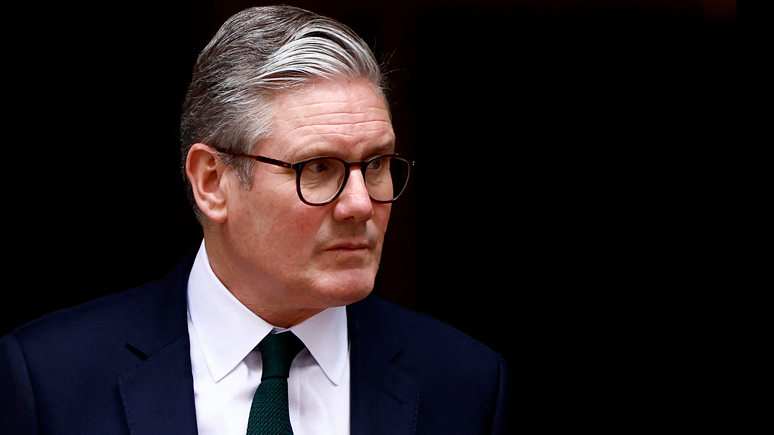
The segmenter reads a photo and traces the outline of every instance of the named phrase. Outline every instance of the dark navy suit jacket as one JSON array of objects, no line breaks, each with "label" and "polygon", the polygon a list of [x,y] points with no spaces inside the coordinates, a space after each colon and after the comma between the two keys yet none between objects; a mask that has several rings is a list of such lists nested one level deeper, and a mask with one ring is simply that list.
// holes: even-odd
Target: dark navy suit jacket
[{"label": "dark navy suit jacket", "polygon": [[[197,434],[187,323],[186,288],[195,253],[191,253],[168,277],[154,283],[51,314],[23,326],[0,340],[0,435],[51,434],[104,435]],[[347,307],[351,355],[351,431],[352,435],[429,434],[512,434],[513,412],[506,364],[500,356],[468,336],[425,315],[406,310],[373,296]]]}]

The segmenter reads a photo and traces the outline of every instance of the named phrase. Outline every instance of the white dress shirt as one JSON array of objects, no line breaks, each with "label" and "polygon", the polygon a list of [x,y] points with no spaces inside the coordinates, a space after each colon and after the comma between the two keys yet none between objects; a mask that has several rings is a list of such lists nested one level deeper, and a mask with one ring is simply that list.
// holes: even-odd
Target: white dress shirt
[{"label": "white dress shirt", "polygon": [[[261,379],[262,365],[260,351],[255,347],[268,333],[285,331],[274,327],[250,311],[226,289],[211,269],[203,242],[194,263],[188,282],[188,326],[198,431],[199,435],[245,435],[252,399]],[[350,397],[349,349],[345,307],[335,307],[326,310],[289,329],[307,346],[293,361],[288,381],[289,411],[294,435],[331,434],[329,435],[349,434]]]}]

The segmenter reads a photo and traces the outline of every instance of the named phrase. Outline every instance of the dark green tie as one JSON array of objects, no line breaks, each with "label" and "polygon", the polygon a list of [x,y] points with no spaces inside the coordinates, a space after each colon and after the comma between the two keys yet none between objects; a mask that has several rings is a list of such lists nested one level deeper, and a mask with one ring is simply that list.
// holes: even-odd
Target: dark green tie
[{"label": "dark green tie", "polygon": [[287,380],[291,364],[296,355],[304,348],[304,344],[291,332],[276,334],[269,334],[258,345],[262,355],[263,369],[261,381],[253,399],[248,424],[247,435],[292,435],[293,433],[290,422],[288,406],[288,385]]}]

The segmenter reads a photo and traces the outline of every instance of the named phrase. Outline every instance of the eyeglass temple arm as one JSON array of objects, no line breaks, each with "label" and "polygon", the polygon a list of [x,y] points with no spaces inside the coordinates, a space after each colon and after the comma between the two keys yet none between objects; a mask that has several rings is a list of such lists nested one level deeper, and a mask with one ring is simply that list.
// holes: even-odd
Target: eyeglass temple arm
[{"label": "eyeglass temple arm", "polygon": [[291,169],[294,169],[293,164],[273,159],[266,157],[247,154],[239,152],[229,151],[214,147],[212,148],[217,151],[222,153],[240,157],[251,158],[261,162]]},{"label": "eyeglass temple arm", "polygon": [[238,154],[245,157],[252,158],[260,162],[266,163],[291,169],[295,169],[293,164],[273,159],[267,157],[251,155],[243,154]]}]

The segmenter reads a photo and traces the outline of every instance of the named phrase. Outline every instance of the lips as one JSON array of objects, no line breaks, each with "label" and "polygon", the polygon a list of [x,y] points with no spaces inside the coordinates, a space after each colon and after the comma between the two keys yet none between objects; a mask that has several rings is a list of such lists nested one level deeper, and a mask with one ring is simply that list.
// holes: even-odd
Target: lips
[{"label": "lips", "polygon": [[340,243],[333,246],[326,250],[333,251],[352,251],[368,249],[371,247],[368,243],[356,242],[347,242],[343,243]]}]

